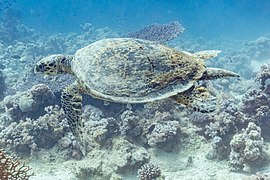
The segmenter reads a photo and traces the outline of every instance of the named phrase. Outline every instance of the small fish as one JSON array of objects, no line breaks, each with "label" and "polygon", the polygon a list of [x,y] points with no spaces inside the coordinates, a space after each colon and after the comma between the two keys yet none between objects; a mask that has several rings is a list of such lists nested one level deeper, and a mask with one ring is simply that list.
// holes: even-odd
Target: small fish
[{"label": "small fish", "polygon": [[231,57],[229,57],[229,63],[232,63],[233,61]]},{"label": "small fish", "polygon": [[16,59],[21,59],[21,56],[17,55],[11,55],[11,58]]}]

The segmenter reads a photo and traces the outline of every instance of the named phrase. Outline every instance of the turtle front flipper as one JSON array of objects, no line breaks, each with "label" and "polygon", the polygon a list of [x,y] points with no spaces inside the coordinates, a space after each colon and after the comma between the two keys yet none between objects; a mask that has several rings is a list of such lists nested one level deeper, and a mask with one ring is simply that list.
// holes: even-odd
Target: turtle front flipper
[{"label": "turtle front flipper", "polygon": [[[82,116],[82,92],[80,87],[76,82],[68,86],[62,91],[61,100],[62,107],[64,111],[66,117],[68,121],[68,124],[73,134],[79,141],[81,143],[83,142],[82,127],[83,129]],[[85,153],[81,148],[83,154]]]},{"label": "turtle front flipper", "polygon": [[184,105],[189,108],[193,109],[194,111],[198,111],[203,113],[207,113],[215,111],[216,107],[216,98],[209,93],[206,87],[201,86],[197,87],[194,87],[193,85],[193,87],[186,91],[178,94],[172,97],[175,100],[179,103]]}]

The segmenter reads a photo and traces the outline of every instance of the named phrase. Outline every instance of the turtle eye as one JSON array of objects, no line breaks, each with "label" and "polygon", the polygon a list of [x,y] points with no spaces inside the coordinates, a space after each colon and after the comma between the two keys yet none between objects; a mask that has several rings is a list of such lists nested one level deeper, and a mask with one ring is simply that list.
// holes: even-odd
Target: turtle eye
[{"label": "turtle eye", "polygon": [[44,64],[40,63],[41,64],[37,64],[35,67],[35,72],[44,72]]},{"label": "turtle eye", "polygon": [[44,69],[44,67],[41,63],[38,67],[40,70]]}]

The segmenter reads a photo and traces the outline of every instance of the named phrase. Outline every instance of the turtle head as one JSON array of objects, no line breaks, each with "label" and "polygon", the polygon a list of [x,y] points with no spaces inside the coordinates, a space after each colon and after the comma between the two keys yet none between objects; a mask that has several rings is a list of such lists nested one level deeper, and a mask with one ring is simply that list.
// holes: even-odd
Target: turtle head
[{"label": "turtle head", "polygon": [[42,73],[48,75],[53,75],[67,73],[71,73],[71,60],[74,58],[71,56],[65,56],[61,54],[54,54],[56,55],[51,55],[42,59],[35,64],[34,71],[37,74]]}]

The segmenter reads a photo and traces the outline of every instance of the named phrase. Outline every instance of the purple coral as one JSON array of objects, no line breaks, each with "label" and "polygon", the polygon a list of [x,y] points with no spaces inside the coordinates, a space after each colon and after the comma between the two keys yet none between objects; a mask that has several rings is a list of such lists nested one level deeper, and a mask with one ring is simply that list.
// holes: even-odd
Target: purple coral
[{"label": "purple coral", "polygon": [[176,21],[171,22],[166,24],[153,24],[143,28],[143,29],[133,32],[130,33],[125,36],[126,37],[132,38],[136,38],[148,40],[157,42],[162,43],[169,41],[177,37],[182,33],[183,33],[184,29],[180,23]]}]

